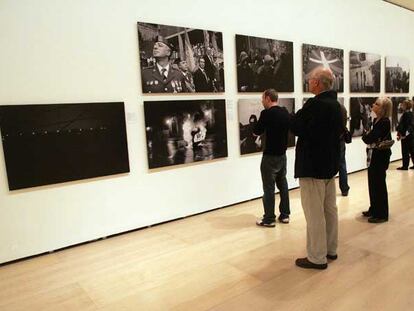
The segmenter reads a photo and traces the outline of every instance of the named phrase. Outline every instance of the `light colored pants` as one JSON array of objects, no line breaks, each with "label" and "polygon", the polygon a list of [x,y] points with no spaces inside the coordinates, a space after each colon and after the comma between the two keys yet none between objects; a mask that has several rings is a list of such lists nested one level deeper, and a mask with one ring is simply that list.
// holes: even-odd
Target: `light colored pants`
[{"label": "light colored pants", "polygon": [[336,190],[334,178],[328,179],[299,178],[299,182],[301,193],[301,201],[307,224],[307,256],[308,260],[316,264],[322,264],[327,263],[326,254],[336,255],[338,242],[338,213],[336,203]]}]

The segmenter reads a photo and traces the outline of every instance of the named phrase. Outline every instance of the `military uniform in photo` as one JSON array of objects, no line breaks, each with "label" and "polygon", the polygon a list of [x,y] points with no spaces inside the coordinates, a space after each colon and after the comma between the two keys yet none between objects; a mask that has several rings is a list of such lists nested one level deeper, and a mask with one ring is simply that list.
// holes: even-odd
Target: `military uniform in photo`
[{"label": "military uniform in photo", "polygon": [[143,69],[142,72],[142,84],[144,93],[175,93],[188,92],[183,74],[178,70],[174,68],[170,65],[166,74],[162,74],[159,69],[161,67],[156,65],[155,66]]}]

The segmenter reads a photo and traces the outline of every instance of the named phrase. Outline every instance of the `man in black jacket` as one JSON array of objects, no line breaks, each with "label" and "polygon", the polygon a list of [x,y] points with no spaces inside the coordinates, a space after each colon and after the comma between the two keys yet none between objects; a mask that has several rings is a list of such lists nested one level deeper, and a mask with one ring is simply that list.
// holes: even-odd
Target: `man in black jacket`
[{"label": "man in black jacket", "polygon": [[290,212],[288,186],[286,175],[286,154],[288,135],[290,117],[287,109],[278,105],[278,93],[273,89],[267,89],[262,95],[262,104],[265,109],[261,112],[260,117],[254,128],[253,133],[258,136],[263,134],[267,135],[261,163],[261,172],[263,187],[263,201],[264,213],[263,218],[256,222],[257,226],[270,227],[275,227],[275,182],[280,192],[280,199],[279,210],[280,214],[278,218],[281,223],[289,223],[289,218]]},{"label": "man in black jacket", "polygon": [[337,100],[337,93],[332,90],[334,77],[330,69],[322,67],[318,67],[311,72],[309,83],[309,91],[316,95],[307,101],[291,120],[291,130],[298,138],[296,147],[295,170],[295,178],[299,178],[301,193],[301,200],[307,224],[307,257],[296,259],[296,265],[303,268],[327,269],[327,259],[337,260],[338,220],[336,198],[335,176],[339,168],[340,144],[340,136],[343,131],[340,105]]}]

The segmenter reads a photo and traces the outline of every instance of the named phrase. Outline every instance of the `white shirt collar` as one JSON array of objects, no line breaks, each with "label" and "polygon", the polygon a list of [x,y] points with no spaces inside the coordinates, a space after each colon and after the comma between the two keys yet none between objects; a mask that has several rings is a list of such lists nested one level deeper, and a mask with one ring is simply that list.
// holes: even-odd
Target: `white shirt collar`
[{"label": "white shirt collar", "polygon": [[160,74],[162,74],[162,69],[166,69],[166,75],[168,76],[170,66],[169,64],[165,67],[160,66],[158,63],[156,64]]}]

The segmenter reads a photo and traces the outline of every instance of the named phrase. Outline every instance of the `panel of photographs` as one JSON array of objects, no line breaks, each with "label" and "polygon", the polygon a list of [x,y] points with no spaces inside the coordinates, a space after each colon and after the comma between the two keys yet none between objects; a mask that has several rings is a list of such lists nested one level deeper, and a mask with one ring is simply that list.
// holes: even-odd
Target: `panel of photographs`
[{"label": "panel of photographs", "polygon": [[[124,103],[86,103],[82,104],[63,104],[0,106],[0,124],[9,188],[13,190],[88,178],[129,172],[128,154],[124,107]],[[225,88],[223,32],[188,27],[138,22],[139,70],[141,74],[141,89],[144,96],[208,93],[224,94]],[[227,157],[226,105],[224,99],[149,100],[148,96],[144,102],[147,156],[149,169]],[[234,58],[237,70],[235,83],[239,94],[259,94],[266,89],[273,88],[280,93],[294,93],[294,77],[293,42],[269,38],[265,38],[236,34],[235,39],[236,54]],[[331,69],[334,74],[334,89],[340,93],[344,91],[344,51],[340,49],[309,44],[302,44],[302,91],[309,94],[309,80],[315,68],[321,66]],[[349,89],[351,93],[380,93],[381,56],[373,53],[349,51]],[[263,109],[259,95],[252,99],[246,98],[238,100],[239,142],[241,155],[260,152],[265,144],[265,136],[253,136],[252,130]],[[410,65],[406,58],[386,56],[385,61],[385,93],[409,93]],[[359,136],[372,124],[371,107],[376,97],[351,97],[349,109],[349,127],[354,137]],[[392,127],[394,131],[401,113],[400,103],[408,97],[393,97]],[[295,98],[280,98],[279,103],[293,116],[295,112]],[[295,137],[289,132],[288,147],[295,147]]]}]

